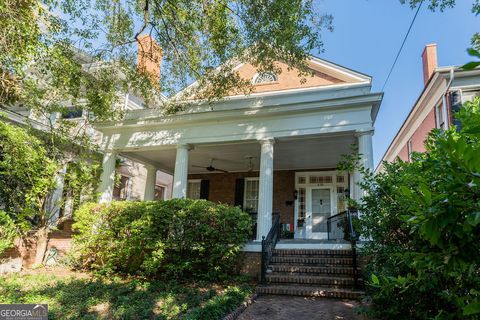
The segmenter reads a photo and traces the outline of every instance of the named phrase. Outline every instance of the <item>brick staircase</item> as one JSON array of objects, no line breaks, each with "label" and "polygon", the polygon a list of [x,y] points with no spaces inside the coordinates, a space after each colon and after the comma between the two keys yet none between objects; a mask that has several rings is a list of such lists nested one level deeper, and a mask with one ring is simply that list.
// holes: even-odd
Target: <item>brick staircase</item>
[{"label": "brick staircase", "polygon": [[[358,299],[363,295],[363,291],[354,289],[354,281],[351,250],[305,249],[275,249],[266,276],[267,284],[257,287],[257,293],[266,294],[326,297],[352,299]],[[358,280],[359,286],[361,286],[361,279]]]}]

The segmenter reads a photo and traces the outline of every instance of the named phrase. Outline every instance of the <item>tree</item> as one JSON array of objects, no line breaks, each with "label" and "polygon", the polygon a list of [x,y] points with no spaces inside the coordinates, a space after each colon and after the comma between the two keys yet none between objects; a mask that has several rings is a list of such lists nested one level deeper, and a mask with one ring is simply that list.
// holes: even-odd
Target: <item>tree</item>
[{"label": "tree", "polygon": [[[18,1],[12,0],[2,0],[0,7],[2,19],[0,26],[4,31],[0,37],[0,58],[2,77],[0,96],[0,103],[19,101],[40,113],[48,113],[61,111],[66,100],[75,104],[82,100],[85,110],[93,112],[99,120],[111,117],[116,91],[133,91],[142,95],[151,106],[159,102],[159,92],[171,96],[190,81],[197,80],[199,84],[189,91],[188,97],[210,100],[221,98],[233,90],[247,92],[251,89],[250,82],[241,79],[232,67],[240,61],[252,63],[262,71],[276,70],[275,61],[283,61],[299,69],[302,75],[308,75],[306,59],[309,52],[322,46],[320,32],[324,27],[331,28],[331,16],[318,14],[312,0],[247,1],[205,0],[138,0],[134,1],[86,0],[75,1],[29,0]],[[161,47],[163,52],[162,73],[160,83],[151,83],[149,77],[135,68],[136,49],[141,34],[150,34]],[[89,54],[89,65],[102,67],[85,70],[85,60],[82,67],[80,54],[76,49]]]},{"label": "tree", "polygon": [[[371,240],[364,247],[364,253],[369,257],[366,268],[367,292],[371,302],[368,312],[376,319],[477,319],[480,312],[480,174],[480,97],[473,102],[464,104],[460,111],[455,115],[462,125],[458,128],[453,127],[445,131],[434,129],[426,141],[426,153],[414,153],[412,162],[383,163],[385,170],[375,176],[367,170],[360,168],[367,178],[361,185],[367,195],[356,205],[361,213],[360,223],[362,236]],[[351,157],[349,165],[357,163],[356,157]]]}]

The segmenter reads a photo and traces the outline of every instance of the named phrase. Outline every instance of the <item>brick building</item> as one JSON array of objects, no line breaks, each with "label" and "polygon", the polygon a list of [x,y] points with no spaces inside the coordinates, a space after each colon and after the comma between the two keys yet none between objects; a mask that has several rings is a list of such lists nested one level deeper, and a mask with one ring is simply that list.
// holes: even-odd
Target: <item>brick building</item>
[{"label": "brick building", "polygon": [[462,70],[457,66],[441,67],[438,66],[437,50],[437,44],[428,44],[422,53],[424,88],[422,92],[399,130],[384,155],[376,171],[382,171],[382,161],[392,162],[399,158],[405,161],[409,161],[412,152],[425,152],[424,143],[428,134],[433,128],[445,129],[451,126],[454,122],[453,114],[464,102],[472,100],[476,96],[480,96],[480,70],[476,69],[468,71]]}]

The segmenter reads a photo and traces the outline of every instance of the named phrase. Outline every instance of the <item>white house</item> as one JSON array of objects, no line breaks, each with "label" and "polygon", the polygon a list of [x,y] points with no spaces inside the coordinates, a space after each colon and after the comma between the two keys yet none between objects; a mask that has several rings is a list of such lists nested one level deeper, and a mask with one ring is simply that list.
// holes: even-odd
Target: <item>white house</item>
[{"label": "white house", "polygon": [[283,229],[292,231],[296,239],[327,239],[326,219],[345,210],[345,195],[359,199],[361,192],[356,183],[362,178],[359,172],[340,173],[335,169],[342,155],[352,152],[352,145],[357,144],[365,167],[373,169],[372,143],[375,121],[384,93],[371,93],[372,77],[312,56],[307,63],[314,74],[303,83],[295,69],[289,70],[285,64],[277,63],[283,71],[279,74],[265,73],[259,74],[251,64],[239,64],[236,68],[241,76],[252,81],[255,86],[254,94],[227,97],[216,103],[190,102],[186,110],[173,115],[164,115],[157,109],[129,110],[121,121],[99,123],[96,128],[103,133],[102,147],[105,151],[100,189],[102,202],[112,201],[115,161],[118,155],[145,164],[148,170],[145,188],[145,200],[153,200],[156,172],[161,171],[174,176],[172,197],[177,198],[201,198],[241,206],[255,217],[257,223],[255,239],[260,240],[269,232],[272,222],[272,213],[279,213]]}]

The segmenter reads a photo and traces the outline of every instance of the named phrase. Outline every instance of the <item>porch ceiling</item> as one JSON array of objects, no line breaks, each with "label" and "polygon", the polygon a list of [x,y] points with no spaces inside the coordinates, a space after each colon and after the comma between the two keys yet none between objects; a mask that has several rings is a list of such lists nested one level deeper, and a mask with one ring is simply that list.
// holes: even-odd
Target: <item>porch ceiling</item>
[{"label": "porch ceiling", "polygon": [[[274,170],[330,168],[335,168],[342,155],[351,152],[350,146],[355,142],[353,133],[348,135],[322,136],[315,136],[298,138],[278,139],[275,144],[274,151]],[[260,163],[260,144],[256,141],[248,141],[231,144],[195,145],[189,154],[189,173],[202,173],[209,172],[204,169],[192,166],[208,167],[212,158],[214,167],[220,169],[232,172],[249,171],[249,157],[253,157],[252,162],[254,171],[258,171]],[[123,153],[125,156],[145,162],[149,162],[159,166],[158,170],[173,173],[175,164],[176,148],[158,150],[138,151],[130,153]]]}]

